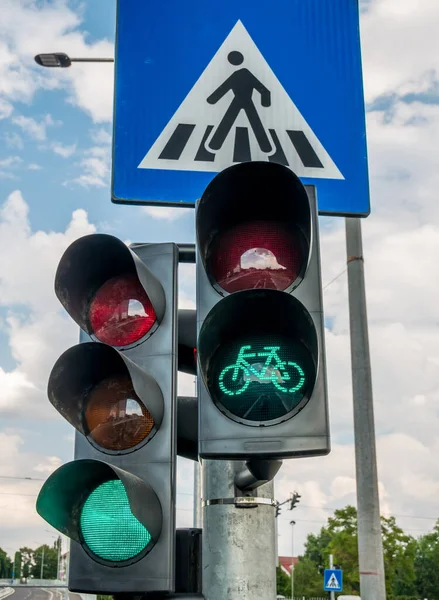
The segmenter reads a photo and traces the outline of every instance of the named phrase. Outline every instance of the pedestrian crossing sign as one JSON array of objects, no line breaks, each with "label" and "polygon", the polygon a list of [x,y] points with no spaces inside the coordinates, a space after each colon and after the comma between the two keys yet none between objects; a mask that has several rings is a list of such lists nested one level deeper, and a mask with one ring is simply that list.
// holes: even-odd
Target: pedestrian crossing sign
[{"label": "pedestrian crossing sign", "polygon": [[[223,0],[220,12],[211,5],[194,0],[173,5],[172,11],[157,3],[146,3],[141,0],[118,0],[112,195],[114,202],[192,206],[216,173],[236,163],[251,161],[277,162],[289,167],[307,184],[316,184],[320,214],[365,215],[369,214],[369,201],[361,70],[356,0],[341,0],[337,3],[323,3],[319,0],[272,0],[268,18],[266,5],[258,0]],[[343,18],[343,28],[325,26]],[[319,36],[313,35],[313,28],[320,23]]]},{"label": "pedestrian crossing sign", "polygon": [[334,591],[341,592],[343,588],[343,571],[340,569],[326,569],[324,572],[324,591]]}]

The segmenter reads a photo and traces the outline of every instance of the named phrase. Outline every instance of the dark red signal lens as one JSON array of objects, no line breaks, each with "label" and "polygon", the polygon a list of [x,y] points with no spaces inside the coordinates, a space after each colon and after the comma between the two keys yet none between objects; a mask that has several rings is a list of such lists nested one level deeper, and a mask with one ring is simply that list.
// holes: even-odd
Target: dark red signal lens
[{"label": "dark red signal lens", "polygon": [[126,346],[138,341],[150,331],[156,321],[156,314],[148,296],[136,275],[131,275],[118,276],[106,281],[96,293],[90,305],[89,312],[89,319],[92,332],[100,341],[113,346]]},{"label": "dark red signal lens", "polygon": [[274,289],[283,291],[291,285],[302,273],[306,256],[304,249],[304,237],[298,229],[293,229],[278,221],[251,221],[240,224],[217,236],[212,245],[208,266],[211,274],[221,288],[230,293],[243,290],[262,288]]}]

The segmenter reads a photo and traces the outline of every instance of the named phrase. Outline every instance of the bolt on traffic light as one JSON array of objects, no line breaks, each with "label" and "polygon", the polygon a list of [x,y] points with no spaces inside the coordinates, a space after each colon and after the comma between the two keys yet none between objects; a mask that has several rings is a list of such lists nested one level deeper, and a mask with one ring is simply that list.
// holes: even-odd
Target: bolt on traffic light
[{"label": "bolt on traffic light", "polygon": [[314,187],[307,192],[291,169],[266,161],[234,165],[216,176],[208,186],[197,205],[196,220],[197,250],[197,283],[199,431],[199,455],[204,458],[283,458],[324,454],[329,453],[329,434],[326,383],[323,315],[317,211]]},{"label": "bolt on traffic light", "polygon": [[76,430],[75,460],[56,470],[44,485],[37,500],[37,510],[44,519],[71,539],[69,590],[93,593],[173,592],[175,585],[175,510],[177,342],[176,337],[178,248],[173,244],[139,244],[129,247],[113,236],[97,234],[80,238],[67,249],[60,262],[55,278],[55,291],[62,304],[81,329],[81,343],[67,350],[57,361],[49,377],[48,396],[52,404]]}]

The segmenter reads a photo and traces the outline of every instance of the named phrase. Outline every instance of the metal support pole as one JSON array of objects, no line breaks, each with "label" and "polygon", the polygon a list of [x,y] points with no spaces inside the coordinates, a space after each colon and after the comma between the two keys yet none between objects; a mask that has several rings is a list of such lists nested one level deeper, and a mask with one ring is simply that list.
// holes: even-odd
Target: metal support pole
[{"label": "metal support pole", "polygon": [[58,546],[57,565],[57,580],[60,580],[60,566],[61,552],[61,548],[62,540],[61,536],[59,536],[57,542]]},{"label": "metal support pole", "polygon": [[379,501],[372,384],[368,332],[361,226],[361,221],[357,218],[346,218],[346,233],[350,326],[355,446],[358,523],[358,538],[360,581],[360,593],[362,600],[385,600],[386,596]]},{"label": "metal support pole", "polygon": [[[334,568],[333,556],[331,553],[329,556],[329,568],[332,569]],[[330,591],[330,600],[335,600],[335,593],[334,591]]]},{"label": "metal support pole", "polygon": [[291,596],[292,600],[294,600],[294,525],[296,524],[294,520],[290,521],[290,523],[292,527],[292,535],[291,539],[292,549],[292,554],[291,573]]},{"label": "metal support pole", "polygon": [[[202,474],[203,482],[203,592],[206,600],[276,600],[275,541],[275,509],[272,481],[239,498],[235,498],[235,476],[244,469],[245,463],[241,461],[224,461],[204,460]],[[235,501],[248,501],[251,507],[236,507]]]},{"label": "metal support pole", "polygon": [[42,551],[42,557],[40,573],[40,578],[42,581],[43,577],[44,559],[44,546],[43,544]]},{"label": "metal support pole", "polygon": [[193,518],[193,524],[194,528],[202,528],[202,513],[201,498],[202,494],[201,485],[201,463],[195,460],[194,465],[194,495]]}]

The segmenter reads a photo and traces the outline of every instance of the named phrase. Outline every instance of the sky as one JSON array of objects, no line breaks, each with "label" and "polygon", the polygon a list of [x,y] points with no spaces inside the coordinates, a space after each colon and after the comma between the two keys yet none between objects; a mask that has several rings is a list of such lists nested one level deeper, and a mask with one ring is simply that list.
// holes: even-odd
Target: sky
[{"label": "sky", "polygon": [[[50,370],[61,353],[77,342],[78,328],[62,309],[52,289],[58,261],[69,244],[82,235],[97,232],[110,233],[127,242],[194,242],[194,212],[190,209],[112,205],[110,200],[113,64],[75,64],[69,69],[41,69],[32,58],[39,52],[63,51],[72,56],[114,57],[115,0],[0,0],[2,15],[0,25],[0,391],[0,546],[10,553],[20,547],[51,543],[57,533],[35,513],[35,500],[44,479],[60,465],[73,457],[73,430],[50,405],[45,392]],[[415,537],[430,530],[438,516],[439,486],[439,281],[437,261],[439,254],[439,161],[437,147],[439,136],[439,3],[435,0],[370,0],[361,2],[361,28],[372,210],[370,217],[362,221],[375,410],[381,513],[395,516],[400,526]],[[301,553],[308,533],[318,531],[335,508],[356,503],[344,219],[320,218],[320,228],[332,449],[328,457],[285,461],[275,483],[276,499],[283,501],[295,490],[303,496],[293,514],[284,508],[278,520],[279,555],[291,555],[291,517],[296,521],[294,555]],[[177,526],[192,526],[192,463],[179,459]],[[194,308],[195,272],[191,266],[180,267],[180,306]],[[180,377],[180,391],[191,395],[195,385],[191,377]]]}]

